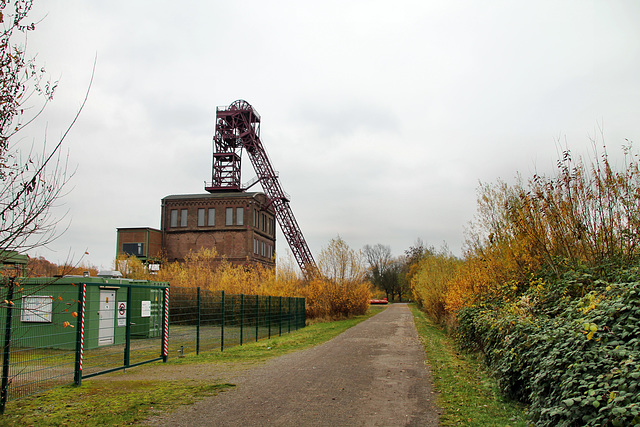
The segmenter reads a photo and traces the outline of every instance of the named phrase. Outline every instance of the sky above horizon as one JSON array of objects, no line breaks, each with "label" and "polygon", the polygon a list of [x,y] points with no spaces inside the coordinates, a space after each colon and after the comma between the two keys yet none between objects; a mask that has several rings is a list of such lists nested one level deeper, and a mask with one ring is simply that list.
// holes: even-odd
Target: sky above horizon
[{"label": "sky above horizon", "polygon": [[[59,263],[71,259],[104,268],[112,267],[118,227],[160,227],[160,200],[167,195],[202,193],[211,176],[212,141],[216,108],[244,98],[262,116],[261,137],[313,255],[339,234],[353,249],[380,243],[390,246],[394,255],[400,255],[419,239],[438,248],[445,242],[455,255],[462,255],[465,228],[475,215],[478,182],[514,181],[519,172],[525,179],[536,173],[553,174],[558,153],[567,145],[575,155],[589,157],[605,141],[613,161],[620,161],[624,140],[639,141],[640,85],[640,3],[631,0],[508,1],[326,1],[315,3],[292,1],[139,1],[53,0],[36,2],[30,18],[40,22],[28,39],[28,50],[59,84],[55,97],[40,119],[23,133],[24,141],[37,144],[58,139],[72,120],[87,91],[95,58],[96,68],[87,103],[64,145],[75,174],[56,214],[68,212],[60,225],[67,231],[48,246],[29,253]],[[243,183],[254,177],[248,157],[243,159]],[[277,253],[288,251],[283,234],[278,234]]]}]

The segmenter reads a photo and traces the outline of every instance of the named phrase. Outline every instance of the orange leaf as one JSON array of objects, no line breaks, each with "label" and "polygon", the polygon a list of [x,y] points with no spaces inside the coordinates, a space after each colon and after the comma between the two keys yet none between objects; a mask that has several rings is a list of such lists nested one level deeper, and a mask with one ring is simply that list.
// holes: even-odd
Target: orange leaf
[{"label": "orange leaf", "polygon": [[57,298],[61,301],[63,301],[63,298],[60,296]]},{"label": "orange leaf", "polygon": [[77,312],[72,312],[72,316],[75,317],[79,316],[78,315]]}]

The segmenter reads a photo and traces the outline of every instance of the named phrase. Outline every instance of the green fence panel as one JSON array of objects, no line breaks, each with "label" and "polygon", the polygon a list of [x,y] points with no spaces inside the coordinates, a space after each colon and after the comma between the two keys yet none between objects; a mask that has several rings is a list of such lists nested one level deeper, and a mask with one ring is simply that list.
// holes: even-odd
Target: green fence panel
[{"label": "green fence panel", "polygon": [[305,326],[305,304],[303,298],[227,294],[223,291],[211,291],[197,287],[167,289],[169,284],[134,280],[66,276],[61,278],[20,278],[12,282],[8,277],[0,280],[0,338],[3,342],[3,376],[0,388],[0,414],[6,402],[66,384],[81,384],[82,380],[97,375],[160,360],[205,352],[216,351],[292,331]]}]

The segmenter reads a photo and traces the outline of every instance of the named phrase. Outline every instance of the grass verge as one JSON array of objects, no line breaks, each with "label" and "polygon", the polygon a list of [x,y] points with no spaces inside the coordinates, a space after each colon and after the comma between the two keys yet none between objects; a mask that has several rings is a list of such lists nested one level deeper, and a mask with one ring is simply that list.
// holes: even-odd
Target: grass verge
[{"label": "grass verge", "polygon": [[[216,384],[194,381],[130,381],[124,380],[112,381],[93,381],[89,380],[82,381],[82,387],[63,386],[38,395],[28,397],[8,403],[6,413],[0,417],[0,426],[98,426],[109,425],[113,426],[137,424],[154,415],[170,411],[181,405],[186,405],[234,386],[230,384]],[[214,363],[256,364],[281,355],[315,346],[331,339],[353,326],[380,312],[383,307],[372,307],[366,315],[338,321],[314,324],[282,336],[225,349],[224,352],[213,352],[181,358],[170,359],[166,365]],[[153,369],[153,364],[138,367],[133,369]]]},{"label": "grass verge", "polygon": [[442,426],[450,426],[455,425],[508,427],[526,426],[525,407],[514,402],[504,400],[498,390],[495,382],[483,368],[481,363],[472,355],[458,352],[452,339],[440,328],[427,319],[424,313],[412,304],[411,308],[418,333],[423,343],[434,381],[434,386],[439,393],[438,404],[443,410],[440,420]]}]

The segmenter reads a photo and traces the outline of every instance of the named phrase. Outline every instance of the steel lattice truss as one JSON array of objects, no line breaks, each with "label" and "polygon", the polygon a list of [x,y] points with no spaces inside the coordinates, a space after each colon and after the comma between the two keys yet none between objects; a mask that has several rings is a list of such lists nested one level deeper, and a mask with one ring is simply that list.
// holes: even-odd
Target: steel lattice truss
[{"label": "steel lattice truss", "polygon": [[222,191],[241,191],[240,172],[242,149],[246,150],[263,189],[269,201],[273,204],[277,220],[299,266],[305,276],[309,277],[317,271],[315,262],[289,204],[289,198],[280,186],[277,174],[274,170],[260,140],[260,117],[250,104],[243,100],[237,100],[227,108],[218,108],[216,118],[216,129],[214,139],[214,147],[212,180],[211,185],[204,188],[209,192]]}]

